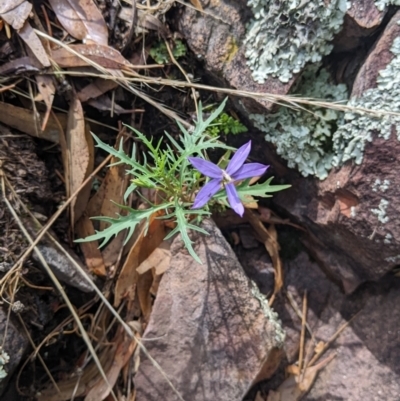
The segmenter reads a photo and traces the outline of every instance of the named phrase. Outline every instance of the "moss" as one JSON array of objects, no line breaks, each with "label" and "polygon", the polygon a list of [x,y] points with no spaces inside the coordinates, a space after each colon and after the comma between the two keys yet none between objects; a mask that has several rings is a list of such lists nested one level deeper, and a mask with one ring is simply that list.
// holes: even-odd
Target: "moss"
[{"label": "moss", "polygon": [[229,37],[227,41],[227,52],[226,57],[224,61],[229,62],[232,60],[238,51],[239,49],[238,45],[236,41],[233,37]]},{"label": "moss", "polygon": [[[272,115],[251,114],[249,117],[257,128],[266,133],[266,140],[276,145],[277,153],[287,160],[289,167],[298,169],[304,176],[315,175],[321,179],[325,178],[332,167],[337,157],[332,138],[338,124],[342,123],[343,113],[329,109],[315,109],[304,110],[281,107],[278,112]],[[346,85],[334,85],[329,74],[325,69],[318,70],[318,66],[309,66],[304,72],[294,89],[295,93],[307,98],[317,98],[329,101],[346,101],[348,97]]]},{"label": "moss", "polygon": [[254,80],[263,84],[268,77],[277,77],[283,82],[288,82],[295,73],[299,73],[308,62],[318,63],[323,56],[329,54],[333,46],[329,43],[340,29],[343,23],[343,19],[349,5],[346,0],[332,0],[328,1],[314,0],[249,0],[247,4],[251,7],[254,17],[248,26],[245,41],[248,64],[252,71]]}]

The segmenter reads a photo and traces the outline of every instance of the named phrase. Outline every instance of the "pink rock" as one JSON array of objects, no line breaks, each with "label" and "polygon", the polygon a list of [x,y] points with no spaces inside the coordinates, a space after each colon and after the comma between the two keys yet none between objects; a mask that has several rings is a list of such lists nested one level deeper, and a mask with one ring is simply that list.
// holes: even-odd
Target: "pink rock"
[{"label": "pink rock", "polygon": [[[362,164],[356,165],[350,161],[344,166],[331,172],[326,180],[321,181],[292,176],[291,181],[293,188],[275,195],[274,202],[307,228],[309,233],[305,242],[310,251],[330,275],[334,279],[341,283],[345,292],[350,293],[365,281],[377,280],[400,263],[400,178],[398,174],[400,167],[400,142],[393,126],[390,138],[386,141],[373,133],[373,141],[366,144]],[[390,51],[394,38],[400,35],[400,27],[397,22],[400,18],[400,12],[396,12],[358,74],[354,86],[352,96],[358,96],[368,89],[375,87],[378,74],[392,60],[393,55]],[[384,219],[377,218],[377,212],[380,208],[384,209]]]},{"label": "pink rock", "polygon": [[[342,325],[358,314],[333,343],[321,360],[336,352],[336,357],[320,371],[314,384],[304,400],[314,401],[319,400],[372,400],[398,401],[400,392],[400,349],[398,345],[400,310],[398,306],[400,302],[400,279],[395,277],[387,277],[376,283],[369,283],[350,296],[344,295],[335,284],[328,280],[317,264],[310,261],[307,255],[303,252],[294,260],[285,264],[285,278],[286,290],[301,308],[303,294],[307,290],[308,308],[307,319],[316,341],[328,341]],[[276,309],[282,320],[282,324],[287,333],[284,350],[289,363],[297,362],[301,327],[301,321],[289,303],[278,299]],[[264,386],[266,392],[279,386],[269,387],[271,381]]]},{"label": "pink rock", "polygon": [[[279,362],[284,335],[276,315],[265,302],[261,302],[262,297],[247,277],[231,248],[213,222],[207,219],[202,225],[211,236],[197,235],[193,236],[194,248],[204,264],[197,264],[187,252],[179,237],[174,242],[171,249],[173,255],[170,268],[163,276],[149,322],[143,338],[143,342],[151,356],[155,359],[185,401],[240,401],[253,383],[272,375]],[[135,379],[137,399],[143,401],[172,401],[180,399],[157,368],[142,354],[138,373]]]}]

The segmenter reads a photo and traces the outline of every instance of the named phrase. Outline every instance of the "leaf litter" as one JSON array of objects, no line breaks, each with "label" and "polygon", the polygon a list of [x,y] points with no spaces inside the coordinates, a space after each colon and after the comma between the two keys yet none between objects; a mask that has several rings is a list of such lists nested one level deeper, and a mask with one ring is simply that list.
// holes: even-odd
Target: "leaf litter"
[{"label": "leaf litter", "polygon": [[[119,139],[125,137],[128,149],[133,143],[121,122],[137,127],[156,110],[164,115],[160,120],[167,126],[172,118],[190,129],[193,123],[182,116],[197,107],[197,91],[228,92],[224,89],[193,83],[186,71],[188,65],[183,66],[171,53],[172,36],[168,26],[163,22],[165,14],[173,5],[171,1],[160,2],[154,7],[133,2],[129,18],[120,18],[102,2],[70,0],[54,1],[38,9],[26,0],[8,1],[1,3],[0,16],[11,51],[11,58],[0,67],[2,96],[0,122],[13,131],[0,130],[2,142],[9,136],[18,137],[18,131],[39,139],[38,143],[49,160],[54,148],[63,168],[58,185],[64,185],[65,196],[62,202],[40,205],[46,220],[43,225],[33,218],[20,215],[23,209],[29,211],[35,200],[19,196],[10,175],[10,161],[18,152],[0,158],[0,176],[2,180],[2,199],[13,220],[18,223],[21,234],[17,235],[14,248],[7,242],[8,264],[0,278],[1,296],[13,303],[18,297],[18,280],[32,280],[32,288],[53,288],[60,297],[53,314],[44,324],[52,329],[31,341],[34,352],[52,384],[32,382],[28,386],[20,381],[20,392],[30,396],[29,388],[38,392],[40,401],[67,400],[85,396],[86,401],[122,398],[117,395],[130,388],[135,369],[131,361],[136,349],[146,350],[140,339],[140,333],[148,321],[160,279],[170,264],[169,242],[163,240],[173,224],[156,213],[149,215],[149,225],[141,224],[135,229],[131,240],[125,243],[125,232],[115,237],[103,248],[99,249],[98,242],[80,243],[78,250],[72,240],[92,235],[108,226],[107,219],[97,222],[89,219],[94,216],[113,217],[125,214],[123,195],[130,182],[124,164],[113,164],[104,171],[104,166],[117,161],[96,152],[91,132],[101,135],[113,146],[119,146]],[[261,208],[255,213],[254,193],[248,193],[245,217],[270,256],[275,270],[275,284],[270,300],[271,304],[283,287],[284,281],[278,234],[275,224],[294,224],[275,216],[266,217]],[[296,400],[310,388],[317,373],[333,356],[315,364],[328,345],[324,343],[304,369],[290,367],[292,378],[276,391],[280,397],[267,400]],[[52,353],[60,339],[78,345],[74,362],[61,355],[64,373],[57,374],[58,364],[45,359],[41,349],[46,345]],[[153,69],[146,50],[140,44],[148,39],[147,50],[159,35],[163,37],[172,63]],[[71,302],[69,287],[76,285],[71,276],[83,282],[82,287],[95,291],[96,299],[91,294],[82,305]],[[230,96],[263,97],[271,101],[309,104],[314,101],[232,90],[228,90]],[[49,278],[29,277],[23,268],[33,250]],[[108,26],[115,26],[117,19],[121,33],[111,48]],[[181,99],[166,107],[153,87],[167,99],[179,93]],[[46,247],[58,252],[59,266],[51,262]],[[117,118],[103,110],[129,113],[130,120]],[[36,362],[27,360],[18,376],[26,374]],[[128,56],[121,55],[131,38],[135,45]],[[142,199],[131,196],[128,202],[139,209]],[[52,225],[57,230],[57,224],[62,235],[62,241],[49,231]],[[174,73],[184,79],[170,79],[167,74],[173,69]],[[193,7],[202,12],[201,2],[192,0]],[[80,258],[72,256],[68,246],[80,253]],[[12,44],[11,39],[20,38],[19,46]],[[150,107],[154,108],[143,117],[142,112]],[[134,399],[134,389],[125,396]],[[125,107],[119,106],[115,101],[116,96]],[[135,65],[132,60],[141,60],[141,65]],[[170,379],[164,375],[165,380],[174,388]],[[186,104],[184,112],[179,109],[182,103]],[[326,107],[344,108],[339,104]],[[59,324],[48,324],[55,318]],[[152,361],[162,371],[158,361]],[[33,326],[26,325],[27,333]],[[155,204],[159,195],[154,193]],[[57,314],[69,310],[67,315]],[[0,258],[1,267],[6,263]]]}]

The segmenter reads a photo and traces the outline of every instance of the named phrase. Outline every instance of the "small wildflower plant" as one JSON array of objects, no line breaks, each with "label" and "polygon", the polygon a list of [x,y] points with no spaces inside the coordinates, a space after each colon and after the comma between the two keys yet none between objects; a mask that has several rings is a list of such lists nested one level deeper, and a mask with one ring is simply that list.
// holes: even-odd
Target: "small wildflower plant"
[{"label": "small wildflower plant", "polygon": [[[272,177],[263,183],[250,185],[251,178],[262,176],[268,167],[258,163],[245,163],[251,149],[251,141],[244,145],[236,151],[229,162],[229,156],[235,149],[206,134],[207,130],[222,111],[226,100],[204,121],[201,104],[199,106],[199,114],[194,129],[190,132],[178,122],[177,123],[182,133],[177,141],[170,134],[165,133],[168,143],[162,138],[156,143],[132,127],[131,129],[148,150],[143,153],[141,162],[137,158],[135,145],[130,156],[124,152],[122,140],[118,150],[104,143],[94,136],[97,146],[117,158],[117,164],[125,163],[128,167],[127,173],[133,177],[124,197],[125,202],[131,193],[136,191],[146,203],[147,208],[139,210],[126,206],[120,206],[127,214],[116,217],[96,217],[96,219],[110,223],[109,228],[76,242],[102,240],[100,246],[104,245],[114,236],[127,229],[126,243],[129,240],[138,224],[144,221],[148,224],[150,217],[156,213],[161,215],[157,218],[172,220],[176,226],[164,239],[168,239],[179,233],[188,251],[197,262],[202,263],[194,250],[188,232],[192,230],[208,235],[206,231],[199,226],[202,219],[211,214],[210,207],[217,204],[230,207],[242,217],[244,212],[244,204],[255,201],[253,197],[270,197],[270,193],[286,189],[288,185],[270,185]],[[155,204],[144,198],[140,191],[144,188],[151,189],[157,192],[161,201]],[[217,165],[208,160],[208,150],[222,149],[226,152]]]}]

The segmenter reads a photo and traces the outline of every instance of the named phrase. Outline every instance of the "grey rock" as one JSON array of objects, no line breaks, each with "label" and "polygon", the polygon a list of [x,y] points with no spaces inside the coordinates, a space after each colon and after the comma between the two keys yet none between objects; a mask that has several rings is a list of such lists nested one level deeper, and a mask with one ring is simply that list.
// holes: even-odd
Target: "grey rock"
[{"label": "grey rock", "polygon": [[0,368],[2,367],[6,374],[6,376],[0,379],[0,396],[4,391],[10,378],[13,374],[20,362],[22,357],[27,349],[28,345],[28,340],[25,335],[22,328],[11,318],[10,320],[6,310],[0,307],[0,342],[3,346],[1,351],[9,356],[8,362],[4,364],[0,364]]},{"label": "grey rock", "polygon": [[[143,342],[151,356],[155,359],[185,401],[207,401],[211,400],[226,401],[241,400],[253,383],[270,376],[279,364],[284,335],[276,315],[269,307],[265,299],[251,281],[246,277],[242,268],[231,248],[213,222],[208,220],[203,222],[203,226],[211,235],[205,236],[200,234],[193,236],[194,248],[204,263],[201,265],[194,262],[183,246],[179,237],[174,240],[171,249],[172,254],[171,265],[162,278],[149,323],[143,337]],[[162,400],[174,401],[179,399],[165,378],[146,356],[142,354],[142,358],[135,381],[137,399],[149,401]]]}]

